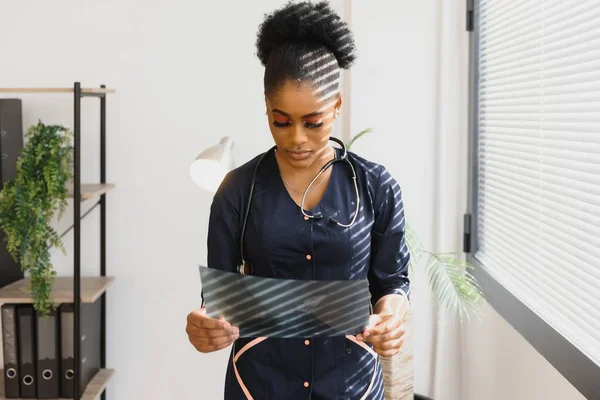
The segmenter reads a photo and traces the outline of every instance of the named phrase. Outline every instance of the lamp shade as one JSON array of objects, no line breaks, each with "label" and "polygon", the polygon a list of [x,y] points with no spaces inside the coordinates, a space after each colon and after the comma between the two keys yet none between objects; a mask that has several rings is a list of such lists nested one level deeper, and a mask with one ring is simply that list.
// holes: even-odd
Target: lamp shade
[{"label": "lamp shade", "polygon": [[234,163],[232,151],[234,143],[230,137],[223,137],[218,144],[210,147],[201,152],[192,163],[189,168],[190,175],[193,181],[200,187],[211,192],[215,192],[228,172],[234,168]]}]

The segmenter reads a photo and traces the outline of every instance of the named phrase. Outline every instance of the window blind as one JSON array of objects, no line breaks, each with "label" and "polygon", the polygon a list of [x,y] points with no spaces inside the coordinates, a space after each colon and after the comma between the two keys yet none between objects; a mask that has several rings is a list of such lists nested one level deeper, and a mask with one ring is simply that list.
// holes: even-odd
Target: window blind
[{"label": "window blind", "polygon": [[600,366],[600,0],[480,0],[478,4],[478,90],[477,119],[476,258],[493,277],[593,361]]}]

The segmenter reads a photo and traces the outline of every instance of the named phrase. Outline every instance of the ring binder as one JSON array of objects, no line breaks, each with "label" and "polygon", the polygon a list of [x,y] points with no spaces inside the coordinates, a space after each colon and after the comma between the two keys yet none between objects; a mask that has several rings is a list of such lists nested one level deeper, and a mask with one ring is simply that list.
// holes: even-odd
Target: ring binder
[{"label": "ring binder", "polygon": [[1,310],[2,314],[3,342],[4,368],[5,377],[4,375],[5,396],[7,399],[20,397],[20,390],[18,358],[18,340],[16,306],[7,304],[2,306]]},{"label": "ring binder", "polygon": [[17,310],[18,320],[17,324],[19,351],[19,360],[21,376],[20,388],[21,394],[21,398],[37,398],[37,389],[35,384],[36,368],[36,364],[35,355],[36,351],[35,344],[35,327],[34,310],[32,305],[18,305]]}]

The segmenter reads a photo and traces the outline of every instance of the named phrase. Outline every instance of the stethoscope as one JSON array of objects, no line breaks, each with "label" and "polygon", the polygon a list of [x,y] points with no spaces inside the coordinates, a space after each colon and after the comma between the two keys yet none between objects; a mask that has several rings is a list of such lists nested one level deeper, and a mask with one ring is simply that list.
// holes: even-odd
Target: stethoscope
[{"label": "stethoscope", "polygon": [[[338,221],[332,216],[329,217],[329,221],[343,228],[349,228],[355,223],[360,207],[360,199],[356,173],[352,163],[348,160],[346,147],[342,141],[330,136],[330,140],[340,145],[342,152],[341,156],[335,157],[327,162],[320,170],[318,174],[314,177],[305,190],[303,194],[300,206],[301,211],[305,218],[312,219],[322,219],[323,215],[319,212],[314,214],[307,213],[304,208],[305,199],[310,190],[310,188],[327,169],[337,162],[344,162],[350,168],[357,201],[356,202],[355,212],[353,214],[351,220],[348,224],[344,224]],[[245,212],[242,227],[240,241],[240,248],[241,262],[238,266],[238,272],[247,275],[251,274],[252,266],[246,262],[244,252],[244,240],[246,228],[251,206],[252,198],[258,170],[265,157],[276,150],[276,146],[273,146],[270,150],[264,153],[259,159],[254,169],[248,197],[248,201]]]}]

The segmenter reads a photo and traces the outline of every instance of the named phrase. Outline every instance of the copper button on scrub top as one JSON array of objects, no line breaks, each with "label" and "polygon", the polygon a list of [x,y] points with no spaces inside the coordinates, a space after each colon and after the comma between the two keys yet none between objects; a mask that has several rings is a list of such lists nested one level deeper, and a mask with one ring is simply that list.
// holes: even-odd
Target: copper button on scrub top
[{"label": "copper button on scrub top", "polygon": [[309,383],[308,382],[304,382],[304,387],[308,387],[307,388],[309,387]]},{"label": "copper button on scrub top", "polygon": [[306,255],[306,259],[309,260],[313,259],[312,258],[312,256],[310,255]]},{"label": "copper button on scrub top", "polygon": [[309,340],[305,340],[304,344],[308,346],[310,343],[310,341]]}]

